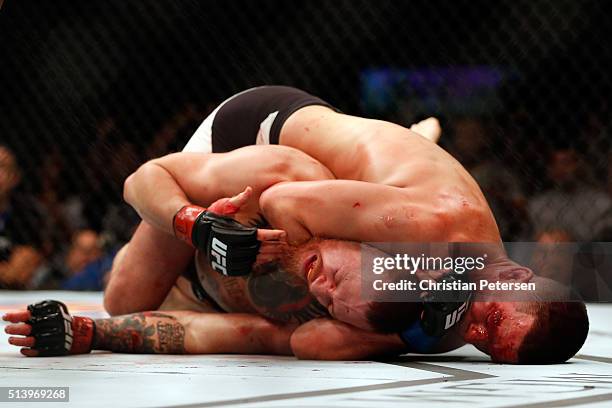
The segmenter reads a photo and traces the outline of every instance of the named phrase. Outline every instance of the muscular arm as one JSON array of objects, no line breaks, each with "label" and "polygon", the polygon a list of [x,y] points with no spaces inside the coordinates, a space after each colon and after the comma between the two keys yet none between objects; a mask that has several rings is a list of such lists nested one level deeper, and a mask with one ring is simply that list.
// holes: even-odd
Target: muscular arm
[{"label": "muscular arm", "polygon": [[92,349],[126,353],[191,354],[235,353],[248,354],[291,354],[289,338],[296,327],[291,325],[277,325],[260,316],[247,314],[230,314],[179,312],[146,312],[96,320],[96,332]]},{"label": "muscular arm", "polygon": [[[170,234],[173,233],[172,220],[175,213],[184,205],[191,204],[207,206],[219,198],[231,196],[238,193],[248,186],[253,187],[253,195],[257,198],[265,189],[277,183],[292,180],[316,180],[332,178],[331,173],[318,162],[303,153],[291,148],[280,146],[250,146],[227,153],[220,154],[180,153],[172,154],[146,163],[126,180],[124,191],[125,200],[132,205],[146,222]],[[242,210],[254,217],[258,211],[256,199],[253,205]]]},{"label": "muscular arm", "polygon": [[360,360],[386,356],[393,356],[406,352],[407,347],[396,333],[388,334],[365,331],[337,320],[326,318],[318,318],[310,321],[298,327],[291,336],[291,348],[294,355],[301,359],[322,360]]},{"label": "muscular arm", "polygon": [[298,327],[291,324],[276,324],[260,316],[249,314],[230,314],[179,312],[146,312],[136,314],[96,320],[96,333],[92,349],[126,353],[183,354],[215,354],[226,353],[249,354],[294,355],[301,359],[320,360],[357,360],[388,355],[396,355],[406,350],[406,346],[396,334],[382,334],[363,331],[338,321],[326,318],[315,319]]},{"label": "muscular arm", "polygon": [[267,190],[260,198],[260,205],[265,217],[276,227],[300,232],[289,235],[289,239],[295,242],[300,242],[314,236],[361,241],[385,241],[410,240],[415,235],[424,240],[431,239],[434,216],[426,224],[427,214],[431,214],[431,207],[418,204],[424,200],[417,200],[402,188],[357,181],[343,180],[330,180],[328,181],[298,182],[281,183]]},{"label": "muscular arm", "polygon": [[280,183],[265,191],[260,198],[260,204],[263,214],[274,227],[288,230],[288,239],[294,242],[301,242],[313,236],[368,242],[403,241],[422,242],[499,242],[499,234],[495,222],[485,201],[469,192],[462,192],[453,186],[452,194],[446,194],[429,187],[426,178],[419,186],[403,188],[353,180],[330,180]]},{"label": "muscular arm", "polygon": [[[220,198],[230,196],[241,191],[248,185],[252,186],[256,197],[266,188],[278,181],[295,180],[312,180],[330,178],[332,174],[317,161],[294,149],[278,146],[251,146],[225,154],[179,153],[166,156],[147,163],[126,180],[124,193],[127,199],[145,219],[137,229],[128,246],[124,248],[113,266],[104,301],[106,310],[112,315],[117,315],[157,309],[174,283],[193,257],[194,250],[171,235],[173,214],[182,206],[189,203],[205,206]],[[258,208],[251,207],[244,212],[256,217]],[[258,200],[253,200],[255,207]]]},{"label": "muscular arm", "polygon": [[[302,359],[333,360],[354,360],[401,353],[406,348],[397,335],[367,332],[338,321],[326,318],[314,319],[299,327],[295,324],[279,324],[254,314],[239,314],[201,313],[182,311],[166,311],[162,312],[146,312],[95,320],[91,349],[125,353],[150,354],[217,354],[221,353],[294,355]],[[31,316],[29,311],[9,312],[2,319],[11,322],[5,330],[10,336],[7,342],[21,348],[24,355],[33,357],[38,355],[36,336],[32,335]],[[87,337],[85,325],[80,325],[76,337],[81,339],[73,353],[83,353],[90,349],[83,342]]]},{"label": "muscular arm", "polygon": [[[91,350],[104,350],[122,353],[188,354],[236,353],[249,354],[291,354],[290,337],[297,326],[289,324],[276,324],[260,316],[249,314],[200,313],[183,311],[170,311],[166,312],[146,312],[95,320],[95,327],[84,324],[73,325],[74,332],[72,353],[83,353]],[[29,310],[6,313],[2,319],[11,323],[4,330],[11,335],[8,340],[13,346],[24,347],[21,352],[28,356],[38,356],[37,336],[32,334],[31,315]],[[88,340],[90,332],[93,336],[90,347]],[[44,331],[48,328],[38,327]]]}]

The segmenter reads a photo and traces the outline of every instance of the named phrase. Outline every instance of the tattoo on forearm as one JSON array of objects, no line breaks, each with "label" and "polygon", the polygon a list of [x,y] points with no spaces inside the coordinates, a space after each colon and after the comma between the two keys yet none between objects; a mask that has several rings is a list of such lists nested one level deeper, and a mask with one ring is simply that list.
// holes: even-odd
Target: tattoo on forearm
[{"label": "tattoo on forearm", "polygon": [[170,323],[159,321],[157,323],[157,329],[159,340],[159,348],[163,354],[175,354],[184,353],[184,329],[182,325],[175,323]]},{"label": "tattoo on forearm", "polygon": [[141,313],[96,320],[96,334],[94,340],[93,348],[99,350],[107,350],[115,352],[134,353],[181,354],[185,353],[185,330],[182,324],[173,316],[161,313],[151,312]]}]

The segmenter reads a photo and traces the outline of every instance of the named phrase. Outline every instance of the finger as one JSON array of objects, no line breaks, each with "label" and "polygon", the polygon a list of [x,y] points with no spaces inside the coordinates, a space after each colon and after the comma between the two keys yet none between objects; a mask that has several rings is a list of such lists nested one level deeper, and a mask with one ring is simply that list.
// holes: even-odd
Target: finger
[{"label": "finger", "polygon": [[284,241],[286,240],[287,234],[284,230],[257,229],[257,239],[260,241],[267,241],[271,240]]},{"label": "finger", "polygon": [[229,204],[229,198],[223,198],[218,200],[213,203],[208,207],[207,206],[207,211],[220,215],[232,215],[239,211],[239,208]]},{"label": "finger", "polygon": [[231,197],[229,200],[229,204],[239,208],[246,204],[251,197],[252,195],[252,188],[249,186],[247,186],[244,191],[235,196]]},{"label": "finger", "polygon": [[31,325],[20,323],[22,324],[18,324],[8,325],[5,329],[5,333],[13,335],[19,335],[26,336],[30,335],[32,329]]},{"label": "finger", "polygon": [[23,347],[33,347],[35,343],[35,338],[30,336],[28,337],[9,337],[8,341],[11,345]]},{"label": "finger", "polygon": [[273,248],[271,249],[277,248],[286,249],[286,248],[289,244],[283,239],[279,239],[281,240],[270,240],[262,241],[261,243],[261,247],[264,248]]},{"label": "finger", "polygon": [[22,354],[28,357],[34,357],[38,356],[38,351],[33,349],[27,348],[22,348],[20,351]]},{"label": "finger", "polygon": [[24,322],[29,320],[31,316],[29,311],[24,311],[14,312],[10,312],[6,313],[3,317],[3,320],[8,321],[12,323],[17,323]]}]

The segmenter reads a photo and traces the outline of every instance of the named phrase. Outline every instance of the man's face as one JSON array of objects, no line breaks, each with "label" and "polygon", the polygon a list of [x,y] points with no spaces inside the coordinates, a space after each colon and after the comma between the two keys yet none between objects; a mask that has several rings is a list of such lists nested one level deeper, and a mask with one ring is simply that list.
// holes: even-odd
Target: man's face
[{"label": "man's face", "polygon": [[74,238],[71,246],[66,257],[66,266],[74,273],[81,271],[87,264],[98,258],[101,254],[98,235],[92,230],[84,230],[77,233]]},{"label": "man's face", "polygon": [[535,316],[527,312],[525,306],[518,302],[473,302],[467,319],[467,327],[463,336],[465,341],[472,344],[481,351],[489,355],[494,362],[504,363],[516,363],[518,359],[518,351],[524,339],[531,329],[535,321]]},{"label": "man's face", "polygon": [[314,239],[303,245],[299,246],[286,262],[291,264],[284,267],[291,273],[295,273],[306,281],[312,295],[327,309],[331,316],[338,320],[366,330],[372,329],[367,320],[367,312],[369,308],[369,302],[361,299],[361,246],[357,243],[346,241],[319,239]]}]

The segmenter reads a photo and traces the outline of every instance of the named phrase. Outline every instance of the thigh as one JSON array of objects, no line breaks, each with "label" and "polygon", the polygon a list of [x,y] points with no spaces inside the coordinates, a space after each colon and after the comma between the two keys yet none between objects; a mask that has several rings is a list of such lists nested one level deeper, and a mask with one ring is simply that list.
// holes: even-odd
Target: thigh
[{"label": "thigh", "polygon": [[157,309],[180,275],[192,260],[195,252],[192,248],[168,234],[142,222],[134,234],[130,242],[113,265],[109,282],[104,295],[104,304],[109,314],[117,315]]}]

